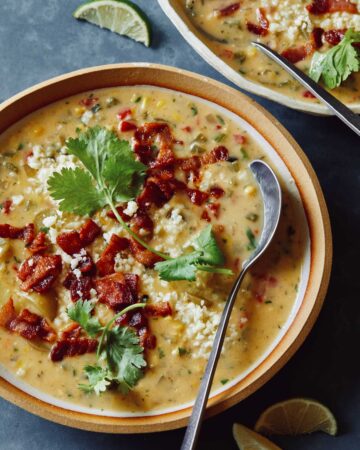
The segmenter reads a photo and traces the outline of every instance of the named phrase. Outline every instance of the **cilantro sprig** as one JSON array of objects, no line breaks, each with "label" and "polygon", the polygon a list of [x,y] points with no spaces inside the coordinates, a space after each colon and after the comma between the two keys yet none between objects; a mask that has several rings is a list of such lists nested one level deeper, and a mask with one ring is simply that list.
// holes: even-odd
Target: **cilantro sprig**
[{"label": "cilantro sprig", "polygon": [[233,275],[233,272],[229,269],[217,267],[218,266],[224,264],[224,257],[217,243],[214,235],[212,231],[212,227],[209,224],[194,241],[193,245],[194,249],[192,252],[182,255],[178,257],[159,262],[155,264],[155,268],[159,273],[160,278],[166,281],[184,280],[193,281],[196,279],[196,272],[197,270],[228,275]]},{"label": "cilantro sprig", "polygon": [[351,73],[360,71],[360,51],[352,44],[360,42],[360,32],[356,32],[352,29],[348,29],[340,43],[326,52],[315,52],[312,59],[309,74],[312,79],[317,82],[318,82],[321,78],[327,88],[333,89],[338,86],[349,77]]},{"label": "cilantro sprig", "polygon": [[54,199],[59,201],[59,209],[63,211],[84,215],[92,214],[103,206],[108,205],[121,225],[126,229],[129,234],[143,246],[152,252],[162,257],[167,256],[152,248],[125,223],[116,209],[115,204],[133,199],[138,194],[144,180],[147,167],[135,159],[135,155],[127,141],[119,139],[114,132],[100,126],[96,126],[81,134],[76,138],[69,138],[66,142],[67,151],[78,158],[87,170],[81,168],[69,169],[65,168],[60,172],[55,173],[48,179],[48,188],[51,195]]},{"label": "cilantro sprig", "polygon": [[79,324],[89,336],[94,337],[99,335],[99,342],[97,350],[97,358],[98,360],[96,365],[89,365],[84,368],[84,372],[88,379],[89,384],[80,384],[79,388],[88,393],[94,392],[98,395],[102,392],[106,391],[110,386],[115,385],[122,393],[126,393],[135,386],[142,377],[146,362],[144,358],[144,350],[139,344],[139,338],[131,328],[118,325],[113,326],[117,318],[133,309],[145,307],[145,303],[139,303],[131,305],[115,315],[105,326],[102,326],[97,318],[91,314],[95,306],[93,302],[79,300],[74,304],[67,308],[67,314],[71,319]]}]

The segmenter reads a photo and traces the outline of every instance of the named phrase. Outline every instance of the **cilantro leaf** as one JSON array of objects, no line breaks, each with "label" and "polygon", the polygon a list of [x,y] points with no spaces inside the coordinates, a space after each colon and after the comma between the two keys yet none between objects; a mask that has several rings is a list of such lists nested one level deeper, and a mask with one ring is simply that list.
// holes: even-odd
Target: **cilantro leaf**
[{"label": "cilantro leaf", "polygon": [[55,172],[48,181],[48,188],[51,195],[54,199],[60,201],[59,207],[61,211],[72,212],[76,214],[83,215],[91,214],[106,204],[106,200],[102,194],[94,186],[90,175],[80,168],[72,169],[63,168],[61,172]]},{"label": "cilantro leaf", "polygon": [[360,42],[360,32],[356,32],[352,29],[349,29],[340,43],[324,53],[315,52],[313,56],[309,73],[310,77],[317,82],[322,78],[323,81],[326,87],[333,89],[338,86],[349,77],[351,73],[360,71],[360,54],[358,49],[351,44]]},{"label": "cilantro leaf", "polygon": [[213,265],[220,265],[224,264],[224,257],[220,249],[217,244],[215,237],[213,233],[211,225],[208,225],[200,234],[194,243],[196,248],[202,251],[201,259],[201,263],[207,263]]},{"label": "cilantro leaf", "polygon": [[159,262],[155,264],[155,268],[159,273],[160,279],[167,281],[175,281],[182,280],[195,281],[197,268],[196,265],[201,255],[201,252],[194,252],[175,258],[164,261]]},{"label": "cilantro leaf", "polygon": [[91,315],[92,310],[94,309],[94,305],[91,301],[85,300],[79,300],[67,308],[67,313],[70,319],[78,323],[86,332],[89,336],[93,337],[97,335],[103,328],[97,318]]},{"label": "cilantro leaf", "polygon": [[139,344],[139,340],[134,331],[126,327],[116,326],[107,332],[105,351],[107,361],[112,373],[113,380],[117,382],[121,391],[125,393],[135,386],[136,384],[143,375],[143,368],[147,365],[143,355],[143,349]]},{"label": "cilantro leaf", "polygon": [[85,366],[84,371],[85,374],[88,378],[89,384],[79,384],[78,387],[86,393],[90,393],[94,392],[98,395],[103,392],[105,392],[107,388],[111,382],[111,376],[109,373],[107,368],[103,368],[97,365],[93,366],[87,365],[89,366]]},{"label": "cilantro leaf", "polygon": [[256,240],[255,236],[250,228],[247,228],[246,231],[246,235],[248,239],[249,242],[247,246],[247,250],[255,250],[257,246]]},{"label": "cilantro leaf", "polygon": [[228,275],[232,275],[233,273],[230,269],[218,268],[217,265],[222,265],[225,259],[223,254],[218,246],[210,225],[205,228],[195,240],[194,243],[195,250],[190,253],[182,255],[180,257],[168,259],[168,260],[159,262],[155,264],[155,270],[157,270],[161,279],[167,281],[174,281],[183,280],[194,281],[196,278],[196,271],[198,270]]},{"label": "cilantro leaf", "polygon": [[84,165],[94,177],[99,187],[108,188],[112,200],[116,202],[130,200],[136,196],[140,188],[143,181],[146,169],[145,165],[135,159],[134,153],[131,148],[129,143],[124,140],[119,140],[115,133],[99,126],[95,126],[82,133],[75,139],[69,138],[66,143],[69,153],[73,154],[79,158]]}]

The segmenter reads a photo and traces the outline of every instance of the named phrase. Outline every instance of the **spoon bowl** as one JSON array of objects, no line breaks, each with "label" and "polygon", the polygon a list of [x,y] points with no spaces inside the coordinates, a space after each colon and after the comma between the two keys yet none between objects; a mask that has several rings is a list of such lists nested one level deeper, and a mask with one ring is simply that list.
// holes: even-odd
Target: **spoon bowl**
[{"label": "spoon bowl", "polygon": [[243,262],[242,269],[235,282],[231,290],[224,308],[218,328],[215,337],[212,349],[192,412],[185,434],[181,450],[191,450],[195,448],[211,387],[225,337],[227,327],[236,297],[244,277],[247,272],[264,253],[269,246],[274,236],[278,226],[281,213],[282,199],[281,189],[277,178],[275,174],[267,164],[260,160],[255,160],[249,166],[259,186],[263,198],[264,208],[264,224],[261,236],[258,244],[255,250],[248,259]]}]

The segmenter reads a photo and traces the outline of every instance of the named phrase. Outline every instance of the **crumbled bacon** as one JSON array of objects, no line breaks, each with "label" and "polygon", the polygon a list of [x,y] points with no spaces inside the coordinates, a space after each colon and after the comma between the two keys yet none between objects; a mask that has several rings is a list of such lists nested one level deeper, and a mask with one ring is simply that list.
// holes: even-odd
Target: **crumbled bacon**
[{"label": "crumbled bacon", "polygon": [[70,255],[78,254],[83,247],[79,232],[74,230],[69,232],[63,233],[57,236],[57,243],[64,252]]},{"label": "crumbled bacon", "polygon": [[34,240],[32,241],[31,245],[27,247],[27,249],[30,253],[35,254],[41,253],[47,250],[48,246],[46,242],[46,234],[43,232],[39,232],[36,236]]},{"label": "crumbled bacon", "polygon": [[70,323],[61,333],[61,339],[76,338],[80,337],[81,331],[81,326],[74,322],[75,323]]},{"label": "crumbled bacon", "polygon": [[215,15],[218,17],[226,17],[231,15],[235,13],[240,7],[240,3],[238,2],[229,5],[223,8],[219,9],[215,11]]},{"label": "crumbled bacon", "polygon": [[70,270],[63,283],[64,287],[70,291],[71,301],[75,302],[80,299],[85,300],[89,300],[91,297],[91,289],[94,288],[94,283],[91,276],[87,275],[82,275],[78,277]]},{"label": "crumbled bacon", "polygon": [[94,97],[93,95],[89,95],[89,96],[84,98],[79,101],[79,104],[87,108],[88,109],[90,109],[98,103],[98,97]]},{"label": "crumbled bacon", "polygon": [[152,317],[165,317],[171,315],[172,315],[172,310],[171,306],[169,302],[159,302],[157,303],[147,304],[144,309],[145,314]]},{"label": "crumbled bacon", "polygon": [[211,219],[209,215],[208,211],[204,210],[202,213],[201,218],[202,219],[208,222],[211,222]]},{"label": "crumbled bacon", "polygon": [[2,212],[6,215],[10,214],[11,210],[12,204],[13,203],[11,199],[6,199],[2,204]]},{"label": "crumbled bacon", "polygon": [[[137,129],[134,136],[135,142],[134,151],[142,162],[149,165],[150,167],[159,169],[173,163],[175,159],[175,156],[172,149],[173,141],[169,125],[165,123],[146,123]],[[154,160],[154,153],[153,148],[156,138],[159,145],[159,152]]]},{"label": "crumbled bacon", "polygon": [[333,29],[335,30],[331,30],[325,31],[324,36],[325,41],[331,45],[333,45],[334,46],[339,44],[343,38],[347,30],[345,29]]},{"label": "crumbled bacon", "polygon": [[20,239],[24,240],[25,244],[30,244],[34,240],[35,236],[35,229],[34,224],[29,224],[22,228],[14,227],[8,224],[0,224],[0,238]]},{"label": "crumbled bacon", "polygon": [[129,240],[126,238],[120,237],[114,234],[111,237],[111,238],[109,243],[101,255],[99,259],[96,264],[98,272],[100,276],[110,275],[110,274],[114,273],[115,258],[118,253],[125,250],[129,247]]},{"label": "crumbled bacon", "polygon": [[221,198],[225,193],[225,191],[220,187],[215,186],[211,188],[210,189],[209,193],[211,197],[213,197],[217,199]]},{"label": "crumbled bacon", "polygon": [[80,227],[79,231],[80,239],[82,243],[83,247],[85,247],[91,244],[101,233],[101,229],[93,220],[89,219]]},{"label": "crumbled bacon", "polygon": [[290,48],[285,50],[280,54],[292,63],[296,63],[303,60],[314,51],[313,45],[308,43],[306,44],[298,47]]},{"label": "crumbled bacon", "polygon": [[352,14],[358,14],[357,5],[353,3],[349,0],[313,0],[311,4],[307,5],[306,7],[309,12],[314,15],[320,15],[328,13],[341,12],[346,12]]},{"label": "crumbled bacon", "polygon": [[264,36],[268,34],[269,26],[269,22],[266,16],[265,12],[263,8],[257,8],[256,13],[258,24],[255,24],[251,22],[247,22],[247,27],[248,31],[253,33],[257,35]]},{"label": "crumbled bacon", "polygon": [[[121,206],[118,206],[116,209],[118,213],[125,222],[129,222],[131,219],[131,217],[124,213],[125,207]],[[107,213],[107,217],[109,217],[113,219],[116,219],[114,212],[111,210],[110,209]]]},{"label": "crumbled bacon", "polygon": [[129,305],[137,302],[138,296],[138,275],[115,273],[114,274],[108,275],[95,281],[95,287],[98,294],[99,301],[108,305],[112,310],[119,311],[123,308]]},{"label": "crumbled bacon", "polygon": [[17,316],[12,299],[11,297],[6,304],[4,304],[0,310],[0,325],[14,332],[29,340],[40,339],[49,342],[55,341],[56,337],[56,333],[49,324],[46,319],[25,309]]},{"label": "crumbled bacon", "polygon": [[66,357],[70,357],[82,355],[86,353],[90,353],[95,352],[98,344],[98,340],[93,339],[75,337],[73,338],[67,338],[59,340],[56,344],[52,347],[50,355],[52,361],[57,362],[62,361]]},{"label": "crumbled bacon", "polygon": [[22,282],[19,287],[24,291],[27,291],[31,289],[37,292],[42,293],[49,290],[62,270],[62,263],[60,255],[34,255],[26,260],[20,267],[17,275]]},{"label": "crumbled bacon", "polygon": [[140,340],[140,344],[143,348],[148,349],[154,349],[156,346],[156,336],[151,333],[148,327],[143,327],[138,330],[138,335]]},{"label": "crumbled bacon", "polygon": [[124,121],[120,121],[119,126],[119,128],[118,128],[120,132],[125,132],[132,131],[136,129],[137,129],[137,125],[135,123],[128,121],[122,120]]},{"label": "crumbled bacon", "polygon": [[86,246],[90,245],[101,232],[101,228],[93,221],[89,219],[80,227],[79,231],[75,230],[58,235],[57,239],[57,243],[66,254],[73,255],[80,252],[80,250]]},{"label": "crumbled bacon", "polygon": [[131,227],[132,229],[136,234],[140,232],[140,230],[144,230],[148,235],[152,235],[154,227],[154,224],[151,218],[145,209],[138,209],[138,210],[132,218],[131,223]]},{"label": "crumbled bacon", "polygon": [[186,193],[188,197],[192,203],[198,206],[200,206],[209,199],[209,194],[206,192],[201,191],[197,189],[193,189],[187,188]]},{"label": "crumbled bacon", "polygon": [[206,208],[213,214],[215,218],[218,218],[220,214],[220,204],[218,203],[210,203],[206,205]]},{"label": "crumbled bacon", "polygon": [[133,239],[131,239],[130,242],[130,250],[135,259],[146,267],[152,268],[155,264],[156,263],[161,261],[164,259],[159,256],[153,253],[149,250],[148,250],[139,243]]},{"label": "crumbled bacon", "polygon": [[324,35],[324,31],[323,29],[319,27],[315,27],[312,32],[311,35],[311,40],[313,45],[315,49],[317,49],[321,48],[323,44],[322,39],[323,33]]},{"label": "crumbled bacon", "polygon": [[208,153],[205,154],[200,157],[201,163],[201,164],[206,165],[214,164],[221,161],[227,161],[229,157],[229,152],[227,148],[223,146],[218,146]]}]

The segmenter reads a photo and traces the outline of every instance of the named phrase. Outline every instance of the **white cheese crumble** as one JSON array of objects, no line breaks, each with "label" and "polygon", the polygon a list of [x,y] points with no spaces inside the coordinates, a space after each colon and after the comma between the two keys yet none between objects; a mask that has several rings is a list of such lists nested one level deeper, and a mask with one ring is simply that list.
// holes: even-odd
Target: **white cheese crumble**
[{"label": "white cheese crumble", "polygon": [[45,227],[49,228],[53,226],[56,222],[57,221],[57,217],[55,216],[47,216],[49,217],[45,217],[42,222]]},{"label": "white cheese crumble", "polygon": [[93,117],[94,115],[92,111],[90,110],[86,111],[85,111],[81,117],[81,122],[86,125],[88,125],[90,121]]},{"label": "white cheese crumble", "polygon": [[131,217],[137,212],[138,208],[138,206],[136,202],[134,201],[129,201],[126,208],[123,212],[127,215]]},{"label": "white cheese crumble", "polygon": [[24,196],[20,194],[21,195],[16,195],[12,196],[11,200],[12,200],[13,205],[18,206],[16,205],[20,205],[23,201],[24,199]]}]

